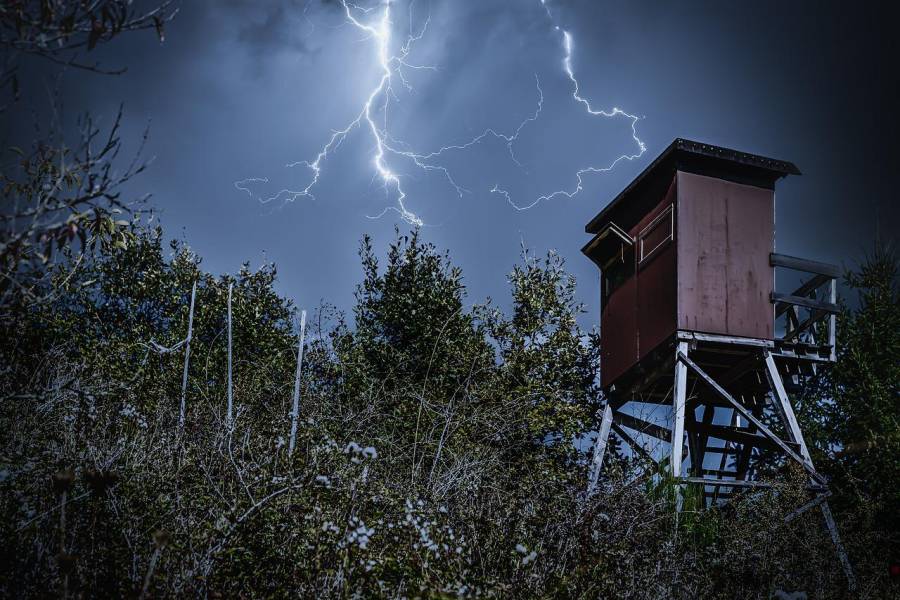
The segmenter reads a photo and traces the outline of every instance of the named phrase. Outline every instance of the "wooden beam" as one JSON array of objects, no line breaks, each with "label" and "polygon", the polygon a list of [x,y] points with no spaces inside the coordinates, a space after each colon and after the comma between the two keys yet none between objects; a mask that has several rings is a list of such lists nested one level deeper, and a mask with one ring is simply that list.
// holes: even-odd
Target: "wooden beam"
[{"label": "wooden beam", "polygon": [[761,488],[766,489],[774,487],[773,484],[766,482],[742,480],[733,480],[711,479],[700,477],[682,477],[680,480],[687,483],[699,484],[707,486],[718,487],[753,488]]},{"label": "wooden beam", "polygon": [[842,275],[841,268],[833,264],[810,260],[777,253],[770,253],[770,266],[781,267],[822,275],[831,278],[836,278]]},{"label": "wooden beam", "polygon": [[689,367],[709,386],[734,406],[735,410],[751,423],[764,435],[770,439],[777,445],[791,458],[797,462],[819,483],[824,485],[826,481],[823,476],[819,474],[808,460],[801,456],[770,430],[750,412],[684,354],[679,351],[678,356],[679,362]]},{"label": "wooden beam", "polygon": [[[685,421],[686,392],[687,376],[686,364],[680,361],[675,362],[675,380],[673,398],[673,409],[674,425],[671,440],[671,464],[673,477],[680,477],[682,469],[682,450]],[[686,356],[688,351],[688,343],[684,341],[679,341],[677,351],[677,357]]]},{"label": "wooden beam", "polygon": [[808,329],[815,323],[830,313],[820,310],[814,310],[810,317],[800,323],[790,330],[786,332],[782,339],[785,340],[791,340],[795,338],[799,338],[799,335]]},{"label": "wooden beam", "polygon": [[[756,488],[774,488],[779,487],[783,484],[776,483],[750,480],[731,480],[711,479],[691,477],[681,477],[680,480],[686,483],[691,483],[704,485],[714,487]],[[807,489],[818,492],[823,492],[827,490],[823,485],[808,485]]]},{"label": "wooden beam", "polygon": [[765,359],[767,377],[774,393],[774,400],[777,401],[776,410],[782,419],[790,441],[799,445],[799,454],[812,466],[811,456],[805,443],[797,420],[784,387],[783,382],[771,355],[766,352]]},{"label": "wooden beam", "polygon": [[653,464],[658,464],[658,462],[646,449],[629,435],[624,429],[614,422],[611,425],[612,430],[637,453]]},{"label": "wooden beam", "polygon": [[[710,437],[750,446],[768,449],[774,449],[779,447],[768,438],[760,435],[755,435],[746,429],[696,422],[688,425],[690,430],[705,434]],[[713,447],[708,447],[706,451],[713,453],[721,453],[720,449]],[[733,453],[739,453],[735,450]]]},{"label": "wooden beam", "polygon": [[712,454],[733,455],[738,454],[739,450],[735,448],[711,446],[707,446],[704,452],[708,454]]},{"label": "wooden beam", "polygon": [[613,419],[611,407],[607,404],[604,409],[601,422],[601,426],[594,447],[594,451],[589,475],[589,479],[587,491],[588,495],[592,495],[598,483],[604,459],[609,436],[610,428]]},{"label": "wooden beam", "polygon": [[786,303],[835,314],[840,311],[839,306],[834,303],[821,301],[810,298],[774,292],[770,295],[771,302],[776,303]]},{"label": "wooden beam", "polygon": [[832,491],[828,490],[820,494],[817,494],[815,498],[793,511],[785,517],[785,522],[788,523],[810,509],[819,505],[832,495]]},{"label": "wooden beam", "polygon": [[647,434],[666,442],[671,442],[671,431],[658,425],[638,418],[626,413],[619,411],[613,412],[613,422],[619,425],[625,426],[638,432]]},{"label": "wooden beam", "polygon": [[683,341],[694,341],[705,342],[729,345],[765,347],[771,347],[774,343],[769,340],[758,338],[741,337],[718,334],[710,334],[687,331],[677,331],[677,339]]},{"label": "wooden beam", "polygon": [[[799,287],[791,293],[792,295],[806,297],[812,292],[820,287],[829,281],[834,281],[834,279],[823,275],[816,275],[805,282]],[[780,317],[782,314],[788,310],[790,305],[778,305],[776,308],[776,318]]]}]

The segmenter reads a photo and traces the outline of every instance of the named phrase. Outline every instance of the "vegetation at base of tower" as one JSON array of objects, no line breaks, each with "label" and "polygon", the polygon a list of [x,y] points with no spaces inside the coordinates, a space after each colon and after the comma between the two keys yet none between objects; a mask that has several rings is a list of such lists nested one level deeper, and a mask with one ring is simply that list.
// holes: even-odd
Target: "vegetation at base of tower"
[{"label": "vegetation at base of tower", "polygon": [[882,244],[875,247],[856,270],[846,273],[846,287],[856,296],[854,309],[844,303],[838,322],[838,360],[834,367],[825,371],[819,385],[812,389],[814,397],[831,399],[826,402],[819,401],[805,406],[803,427],[810,432],[817,452],[816,465],[832,479],[832,485],[838,492],[835,502],[846,511],[855,512],[868,502],[866,513],[872,520],[871,527],[884,536],[887,554],[900,564],[900,261],[892,246]]},{"label": "vegetation at base of tower", "polygon": [[[461,271],[415,232],[397,237],[383,257],[367,237],[361,243],[361,274],[351,326],[346,316],[325,305],[308,318],[296,450],[287,451],[297,343],[296,308],[274,290],[276,268],[244,269],[234,278],[207,273],[199,257],[181,243],[163,244],[163,231],[130,224],[126,243],[106,245],[75,268],[74,248],[50,263],[23,294],[8,293],[0,309],[0,416],[1,591],[3,595],[278,597],[514,597],[769,598],[778,590],[804,590],[812,598],[845,598],[845,581],[819,513],[811,510],[786,524],[784,517],[807,500],[804,473],[789,471],[781,475],[791,484],[778,492],[744,494],[718,509],[701,510],[696,490],[684,490],[681,514],[675,511],[677,487],[614,448],[596,495],[585,497],[588,450],[598,411],[598,337],[578,327],[574,283],[558,255],[536,258],[526,252],[510,274],[511,309],[468,302]],[[847,278],[865,297],[840,320],[844,349],[827,383],[835,390],[814,419],[815,445],[836,481],[835,513],[860,581],[859,597],[886,597],[895,591],[887,573],[891,509],[898,488],[889,441],[896,433],[896,339],[883,332],[897,323],[896,260],[880,252]],[[233,283],[234,423],[225,422],[227,284]],[[191,286],[197,282],[184,428],[179,426],[179,405]],[[861,430],[879,443],[861,453],[849,452]]]}]

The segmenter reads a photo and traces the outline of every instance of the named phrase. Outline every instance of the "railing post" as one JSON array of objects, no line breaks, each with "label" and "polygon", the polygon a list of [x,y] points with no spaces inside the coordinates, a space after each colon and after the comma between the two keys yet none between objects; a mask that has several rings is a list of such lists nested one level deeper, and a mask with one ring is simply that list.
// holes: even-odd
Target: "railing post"
[{"label": "railing post", "polygon": [[[836,319],[837,315],[834,313],[829,314],[828,343],[830,347],[830,359],[832,362],[836,361]],[[837,282],[836,278],[832,278],[830,284],[829,297],[829,301],[832,305],[837,303]]]}]

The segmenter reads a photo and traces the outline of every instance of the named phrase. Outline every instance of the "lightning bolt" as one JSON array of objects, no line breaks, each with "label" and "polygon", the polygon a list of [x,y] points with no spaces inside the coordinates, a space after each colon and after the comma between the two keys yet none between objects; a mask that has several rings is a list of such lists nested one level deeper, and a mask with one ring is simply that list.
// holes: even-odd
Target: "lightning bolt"
[{"label": "lightning bolt", "polygon": [[[340,0],[346,22],[363,32],[366,38],[375,41],[377,59],[381,75],[376,86],[371,90],[358,114],[342,129],[333,131],[328,141],[319,151],[313,160],[302,160],[286,164],[289,168],[301,166],[306,168],[313,174],[307,185],[300,190],[284,189],[260,202],[267,203],[277,200],[294,201],[302,197],[314,198],[313,190],[319,182],[324,162],[339,148],[353,130],[361,127],[370,133],[375,147],[372,162],[376,175],[381,181],[386,192],[391,189],[396,193],[395,205],[387,208],[382,213],[392,210],[397,212],[404,221],[415,226],[423,226],[423,221],[406,207],[405,201],[407,196],[399,176],[388,164],[387,155],[409,158],[420,168],[441,171],[460,194],[462,190],[453,180],[448,170],[438,165],[427,164],[421,160],[421,156],[405,148],[403,143],[393,139],[389,134],[387,126],[388,110],[391,98],[396,98],[394,83],[395,77],[406,89],[411,89],[402,69],[435,69],[429,66],[411,64],[407,59],[413,44],[421,39],[428,27],[430,16],[418,32],[410,35],[395,54],[391,54],[392,38],[391,0],[383,2],[379,17],[369,22],[365,18],[376,9],[360,7],[345,0]],[[248,185],[252,183],[268,183],[268,178],[249,178],[234,183],[236,188],[253,197]]]},{"label": "lightning bolt", "polygon": [[[496,185],[492,188],[490,192],[503,196],[511,206],[520,211],[527,210],[542,202],[559,197],[573,198],[583,190],[583,179],[586,174],[610,172],[621,161],[632,161],[641,157],[646,151],[646,145],[637,135],[637,123],[641,118],[626,112],[617,107],[608,111],[594,109],[589,100],[580,95],[580,87],[572,66],[573,40],[570,32],[561,29],[559,25],[554,24],[554,30],[560,33],[564,51],[563,68],[572,85],[572,96],[577,103],[583,104],[588,115],[595,117],[611,118],[620,116],[629,119],[632,135],[632,139],[637,146],[637,152],[629,154],[622,154],[605,166],[590,166],[579,169],[575,175],[575,186],[570,189],[561,189],[539,196],[526,205],[520,205],[513,201],[508,191]],[[546,0],[540,0],[542,6],[551,22],[555,21]]]},{"label": "lightning bolt", "polygon": [[[373,165],[375,178],[379,179],[386,193],[394,191],[394,205],[386,207],[378,214],[369,218],[377,219],[392,211],[397,213],[402,220],[413,226],[424,226],[423,220],[406,206],[407,196],[398,173],[389,166],[388,157],[407,160],[420,170],[437,172],[443,176],[460,197],[468,191],[457,183],[448,169],[438,161],[447,153],[466,150],[489,139],[499,140],[504,143],[511,160],[520,168],[524,168],[516,155],[514,146],[524,128],[539,118],[543,109],[544,97],[539,78],[535,73],[535,83],[538,96],[537,106],[533,114],[522,120],[510,134],[488,128],[465,143],[449,145],[428,153],[416,153],[404,142],[393,137],[388,129],[388,115],[391,99],[398,99],[394,85],[397,81],[407,90],[412,90],[403,70],[435,70],[434,66],[413,64],[408,59],[413,46],[425,35],[430,22],[430,14],[418,31],[413,33],[412,1],[409,8],[409,35],[396,53],[392,53],[392,0],[382,0],[379,16],[369,22],[368,17],[377,9],[361,7],[346,0],[340,0],[346,23],[363,32],[366,38],[374,41],[381,76],[367,97],[356,117],[340,130],[335,130],[313,159],[288,163],[286,167],[305,167],[312,175],[305,188],[294,190],[285,188],[260,201],[267,204],[274,201],[291,202],[303,197],[314,198],[313,190],[319,182],[324,164],[333,152],[337,151],[354,129],[367,130],[374,144]],[[636,123],[641,118],[616,108],[609,111],[594,109],[588,100],[580,95],[579,84],[572,68],[572,36],[555,24],[555,30],[561,32],[564,53],[563,68],[573,86],[573,98],[584,106],[588,115],[609,118],[621,116],[631,120],[632,138],[639,148],[637,153],[621,155],[605,167],[588,166],[576,172],[576,186],[569,190],[559,190],[543,195],[524,205],[515,204],[509,192],[496,185],[489,191],[503,196],[517,210],[526,210],[544,201],[560,196],[572,198],[583,189],[583,175],[611,171],[620,161],[637,159],[646,151],[645,145],[637,136]],[[269,182],[268,178],[253,177],[234,182],[235,188],[253,197],[249,184]],[[540,0],[549,18],[554,19],[545,0]]]}]

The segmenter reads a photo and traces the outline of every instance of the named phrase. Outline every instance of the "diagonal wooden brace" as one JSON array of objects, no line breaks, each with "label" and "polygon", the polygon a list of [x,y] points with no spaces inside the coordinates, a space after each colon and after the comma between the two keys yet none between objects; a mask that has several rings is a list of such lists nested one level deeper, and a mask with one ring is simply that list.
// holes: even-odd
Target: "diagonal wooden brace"
[{"label": "diagonal wooden brace", "polygon": [[815,481],[823,485],[827,484],[827,480],[815,470],[812,464],[798,454],[792,449],[779,437],[770,430],[758,419],[705,372],[682,352],[678,352],[677,359],[692,370],[710,387],[720,396],[731,404],[737,412],[755,426],[761,433],[767,437],[791,458],[803,467]]}]

